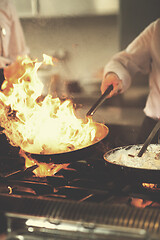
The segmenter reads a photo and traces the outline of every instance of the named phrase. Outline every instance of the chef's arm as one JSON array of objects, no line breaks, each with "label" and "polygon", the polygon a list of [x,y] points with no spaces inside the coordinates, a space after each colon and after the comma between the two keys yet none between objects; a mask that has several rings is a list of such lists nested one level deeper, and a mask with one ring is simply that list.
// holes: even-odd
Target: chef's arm
[{"label": "chef's arm", "polygon": [[25,39],[23,30],[19,19],[15,8],[13,4],[11,6],[10,12],[11,10],[11,16],[12,20],[11,29],[9,45],[9,53],[10,57],[12,60],[16,60],[17,56],[21,56],[28,55],[29,53],[29,48],[27,47]]},{"label": "chef's arm", "polygon": [[151,66],[152,56],[151,58],[150,46],[152,42],[152,37],[153,37],[157,27],[160,25],[160,21],[156,21],[148,26],[126,49],[116,54],[106,66],[105,65],[103,78],[102,82],[101,87],[102,94],[104,92],[108,85],[113,84],[113,90],[110,95],[110,97],[120,92],[121,93],[125,91],[130,85],[132,79],[136,73],[140,72],[143,74],[147,74],[150,72]]}]

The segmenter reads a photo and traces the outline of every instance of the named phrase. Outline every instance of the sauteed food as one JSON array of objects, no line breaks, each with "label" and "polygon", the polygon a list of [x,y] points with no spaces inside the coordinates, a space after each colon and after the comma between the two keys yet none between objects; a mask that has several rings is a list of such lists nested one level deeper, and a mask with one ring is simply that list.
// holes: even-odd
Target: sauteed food
[{"label": "sauteed food", "polygon": [[130,167],[134,168],[153,169],[160,169],[160,145],[150,144],[152,145],[149,145],[146,151],[142,156],[143,157],[138,157],[137,155],[140,149],[141,149],[141,145],[138,146],[134,145],[129,147],[123,148],[125,147],[120,148],[116,151],[115,151],[111,154],[107,156],[106,157],[107,161],[118,165]]}]

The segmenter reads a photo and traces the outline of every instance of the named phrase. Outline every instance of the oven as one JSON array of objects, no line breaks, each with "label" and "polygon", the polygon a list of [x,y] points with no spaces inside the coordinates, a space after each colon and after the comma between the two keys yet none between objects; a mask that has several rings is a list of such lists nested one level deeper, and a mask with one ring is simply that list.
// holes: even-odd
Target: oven
[{"label": "oven", "polygon": [[[91,239],[124,239],[129,240],[136,239],[159,239],[160,235],[160,186],[158,182],[156,184],[144,183],[138,180],[136,181],[129,177],[111,170],[103,158],[103,154],[111,148],[116,146],[114,134],[111,134],[98,148],[95,155],[95,153],[76,161],[70,163],[67,167],[63,168],[53,176],[41,177],[36,177],[33,171],[33,167],[24,168],[24,159],[19,156],[18,150],[10,145],[7,141],[4,136],[1,147],[2,152],[0,164],[1,179],[0,184],[0,211],[5,213],[7,219],[8,233],[8,239]],[[128,132],[127,136],[132,135],[135,131],[134,127],[120,126],[109,126],[111,130],[116,129],[116,132]],[[126,144],[130,140],[121,136],[118,141],[118,146]]]}]

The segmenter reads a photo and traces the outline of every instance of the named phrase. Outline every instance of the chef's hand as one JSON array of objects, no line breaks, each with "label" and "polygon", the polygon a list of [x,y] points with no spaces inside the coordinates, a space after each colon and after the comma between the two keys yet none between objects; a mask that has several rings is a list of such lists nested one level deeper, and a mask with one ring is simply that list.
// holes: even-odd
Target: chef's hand
[{"label": "chef's hand", "polygon": [[112,97],[113,96],[118,94],[122,89],[122,80],[120,80],[118,76],[116,76],[118,75],[112,72],[111,72],[107,74],[102,81],[101,88],[102,95],[104,93],[107,88],[111,85],[113,85],[113,89],[107,97],[108,98]]}]

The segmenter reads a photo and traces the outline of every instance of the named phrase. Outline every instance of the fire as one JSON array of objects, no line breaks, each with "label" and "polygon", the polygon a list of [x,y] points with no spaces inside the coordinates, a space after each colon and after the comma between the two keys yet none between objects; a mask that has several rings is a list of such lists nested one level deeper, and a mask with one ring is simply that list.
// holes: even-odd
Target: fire
[{"label": "fire", "polygon": [[152,203],[152,201],[150,201],[138,198],[132,198],[131,204],[136,207],[140,208],[144,208],[150,206]]},{"label": "fire", "polygon": [[142,183],[142,186],[147,189],[154,190],[159,190],[158,186],[156,185],[158,184],[148,183]]},{"label": "fire", "polygon": [[28,58],[21,58],[19,57],[15,63],[6,69],[5,74],[5,80],[2,86],[2,90],[0,93],[0,111],[1,125],[4,129],[4,132],[9,139],[12,145],[18,146],[25,151],[32,153],[50,154],[68,151],[89,145],[94,141],[96,129],[91,119],[88,119],[87,124],[83,119],[79,119],[75,116],[73,104],[70,100],[61,101],[58,97],[53,99],[51,95],[47,95],[44,100],[39,102],[38,99],[41,96],[43,85],[37,77],[37,71],[42,63],[36,61],[32,61]]},{"label": "fire", "polygon": [[67,168],[69,164],[58,164],[48,163],[50,164],[44,163],[40,163],[34,159],[28,157],[24,152],[25,151],[20,151],[21,157],[22,155],[25,159],[25,166],[26,168],[30,167],[34,165],[38,165],[38,168],[33,171],[33,172],[37,177],[41,177],[52,176],[56,174],[56,173],[62,169],[63,169]]},{"label": "fire", "polygon": [[6,68],[4,72],[5,78],[0,91],[0,118],[1,126],[4,130],[3,131],[12,145],[20,147],[21,151],[39,154],[50,154],[66,152],[82,148],[92,144],[97,141],[96,136],[96,125],[91,118],[85,119],[80,119],[76,117],[73,103],[68,99],[63,101],[58,98],[54,98],[49,94],[42,100],[42,94],[43,86],[42,82],[38,79],[37,71],[42,64],[50,64],[54,65],[52,58],[44,54],[43,58],[43,62],[39,62],[36,60],[32,60],[28,57],[18,57],[14,63]]}]

